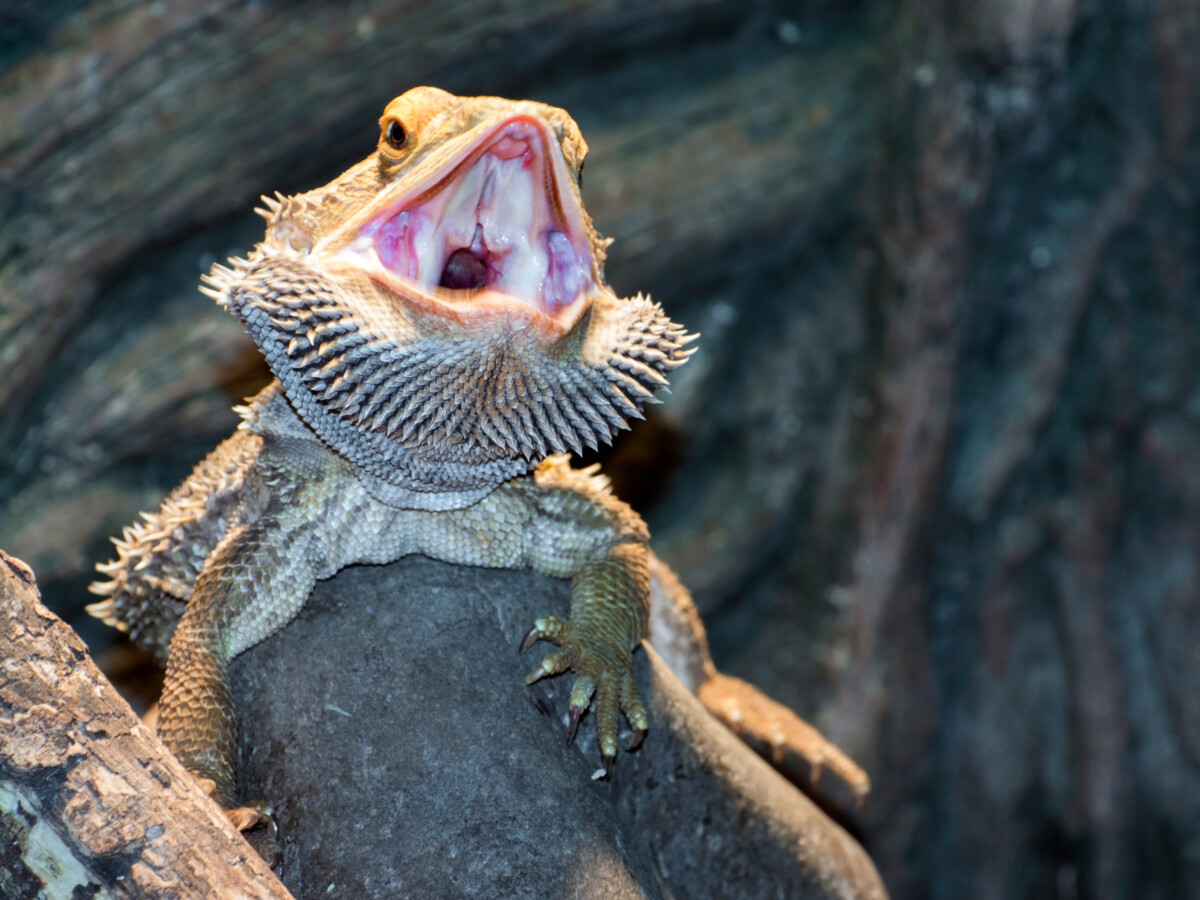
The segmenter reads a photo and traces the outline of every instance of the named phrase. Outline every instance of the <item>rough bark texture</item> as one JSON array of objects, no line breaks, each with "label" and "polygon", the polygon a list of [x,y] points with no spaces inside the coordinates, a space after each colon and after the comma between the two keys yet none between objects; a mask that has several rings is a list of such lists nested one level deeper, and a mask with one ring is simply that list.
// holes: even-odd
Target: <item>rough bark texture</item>
[{"label": "rough bark texture", "polygon": [[241,838],[218,807],[203,795],[195,781],[137,717],[95,666],[78,636],[40,603],[32,573],[24,564],[0,551],[0,868],[0,898],[66,897],[157,898],[239,897],[284,899],[289,896],[261,858]]},{"label": "rough bark texture", "polygon": [[1200,656],[1200,478],[1200,153],[1195,135],[1200,77],[1200,4],[1195,0],[792,3],[473,3],[132,4],[46,1],[5,5],[0,33],[0,366],[0,544],[28,558],[63,613],[82,605],[90,563],[105,556],[104,538],[161,496],[235,424],[227,407],[265,377],[245,339],[193,290],[210,258],[246,248],[261,231],[248,210],[257,192],[313,187],[370,150],[376,115],[390,97],[422,81],[458,92],[534,97],[569,108],[592,146],[584,197],[602,232],[615,236],[608,274],[620,291],[646,290],[704,338],[666,406],[606,460],[621,493],[649,517],[658,550],[694,589],[710,623],[719,663],[797,707],[867,766],[876,789],[861,817],[847,811],[896,897],[1167,897],[1200,895]]},{"label": "rough bark texture", "polygon": [[319,586],[309,604],[289,628],[238,659],[232,677],[243,725],[241,754],[246,796],[276,803],[284,843],[283,881],[299,897],[324,897],[331,883],[336,894],[364,898],[412,897],[833,898],[884,900],[882,884],[861,847],[710,716],[652,653],[638,653],[639,683],[653,722],[643,749],[619,755],[612,783],[591,780],[600,763],[589,715],[574,747],[564,747],[570,677],[525,688],[520,679],[550,648],[545,643],[518,657],[520,639],[534,617],[567,612],[567,584],[535,575],[459,567],[414,558],[386,567],[356,567]]}]

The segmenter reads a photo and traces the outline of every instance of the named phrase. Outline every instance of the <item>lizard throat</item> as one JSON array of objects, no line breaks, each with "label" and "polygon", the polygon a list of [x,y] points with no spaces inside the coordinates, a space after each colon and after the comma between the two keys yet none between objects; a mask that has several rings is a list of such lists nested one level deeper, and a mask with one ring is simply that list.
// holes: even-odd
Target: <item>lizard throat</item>
[{"label": "lizard throat", "polygon": [[547,317],[561,332],[579,317],[590,293],[597,291],[593,262],[580,214],[566,212],[562,201],[574,202],[568,190],[558,183],[558,168],[549,156],[541,128],[521,116],[492,131],[447,177],[417,196],[403,196],[367,221],[344,251],[386,287],[427,307],[451,307],[457,314],[500,315],[520,321]]}]

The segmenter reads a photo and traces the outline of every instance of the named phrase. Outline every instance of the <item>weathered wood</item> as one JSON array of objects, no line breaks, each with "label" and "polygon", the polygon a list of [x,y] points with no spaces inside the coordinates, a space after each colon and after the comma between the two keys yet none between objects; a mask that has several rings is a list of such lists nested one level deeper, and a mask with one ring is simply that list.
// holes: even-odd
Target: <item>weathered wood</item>
[{"label": "weathered wood", "polygon": [[117,898],[209,897],[286,898],[290,895],[199,786],[133,712],[95,666],[77,635],[40,603],[32,572],[21,562],[0,551],[0,835],[0,897],[103,896]]}]

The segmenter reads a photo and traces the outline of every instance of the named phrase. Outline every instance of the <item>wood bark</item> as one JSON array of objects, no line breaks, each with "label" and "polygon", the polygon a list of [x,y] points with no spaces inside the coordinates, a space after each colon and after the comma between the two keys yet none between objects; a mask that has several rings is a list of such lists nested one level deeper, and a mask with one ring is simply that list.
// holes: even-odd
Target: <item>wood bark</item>
[{"label": "wood bark", "polygon": [[260,857],[233,828],[223,813],[134,713],[93,663],[78,635],[40,603],[32,572],[22,562],[0,552],[0,779],[0,896],[7,898],[98,896],[117,898],[194,898],[207,897],[286,898],[290,896]]}]

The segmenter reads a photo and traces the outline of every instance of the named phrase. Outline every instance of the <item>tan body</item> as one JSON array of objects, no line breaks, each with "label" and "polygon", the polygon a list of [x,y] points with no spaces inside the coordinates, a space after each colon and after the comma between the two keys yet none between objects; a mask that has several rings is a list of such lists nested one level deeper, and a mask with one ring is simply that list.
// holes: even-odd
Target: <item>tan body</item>
[{"label": "tan body", "polygon": [[572,580],[570,619],[548,617],[533,624],[524,646],[542,638],[559,645],[526,680],[574,670],[571,733],[589,706],[595,711],[601,753],[608,767],[616,756],[619,715],[625,713],[637,743],[649,724],[632,679],[632,653],[647,634],[679,676],[723,720],[776,748],[802,752],[817,769],[828,764],[861,796],[868,790],[865,774],[811,728],[746,684],[717,674],[708,655],[704,632],[687,592],[649,551],[646,525],[592,470],[574,471],[558,452],[608,440],[687,357],[687,335],[646,298],[618,299],[602,280],[603,247],[579,201],[578,177],[586,147],[568,115],[550,107],[417,89],[391,103],[381,122],[380,152],[319,191],[270,204],[267,237],[248,259],[213,269],[210,293],[245,323],[278,379],[241,411],[245,421],[144,524],[127,529],[117,561],[99,567],[111,579],[92,588],[108,598],[91,610],[156,652],[168,665],[158,727],[167,745],[232,808],[236,727],[224,674],[230,659],[283,627],[302,607],[316,582],[354,563],[386,563],[414,552],[458,564],[524,569]]}]

